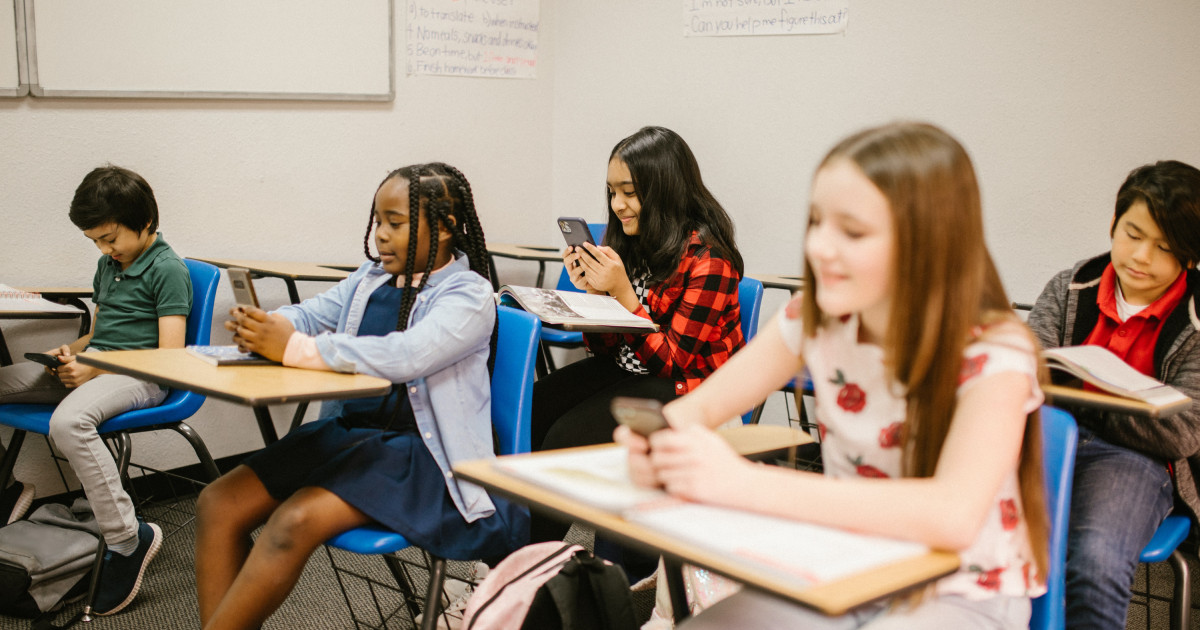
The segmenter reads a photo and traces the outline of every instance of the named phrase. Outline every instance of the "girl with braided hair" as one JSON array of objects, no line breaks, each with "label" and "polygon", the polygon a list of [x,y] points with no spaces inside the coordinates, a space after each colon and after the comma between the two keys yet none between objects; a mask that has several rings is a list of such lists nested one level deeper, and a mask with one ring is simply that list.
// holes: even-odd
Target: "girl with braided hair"
[{"label": "girl with braided hair", "polygon": [[[405,167],[389,174],[376,191],[363,245],[369,261],[334,288],[306,301],[271,312],[235,308],[227,325],[239,346],[291,366],[379,376],[395,384],[386,396],[326,403],[319,420],[305,425],[257,453],[205,489],[198,500],[196,575],[201,622],[205,628],[259,628],[290,593],[311,552],[333,535],[376,521],[438,556],[455,559],[501,556],[526,541],[528,513],[472,484],[461,484],[449,473],[454,463],[493,456],[488,363],[496,316],[484,241],[468,182],[458,169],[438,163]],[[249,534],[261,525],[263,530],[252,548]]]}]

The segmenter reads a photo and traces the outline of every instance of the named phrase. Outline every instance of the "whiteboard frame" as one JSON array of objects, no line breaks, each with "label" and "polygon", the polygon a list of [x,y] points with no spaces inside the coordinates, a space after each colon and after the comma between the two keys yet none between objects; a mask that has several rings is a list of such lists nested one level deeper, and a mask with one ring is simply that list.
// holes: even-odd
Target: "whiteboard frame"
[{"label": "whiteboard frame", "polygon": [[179,99],[234,100],[336,101],[360,101],[389,102],[395,100],[395,0],[388,0],[389,52],[388,73],[388,91],[384,93],[325,93],[279,92],[210,91],[45,89],[38,84],[36,25],[33,6],[34,0],[15,0],[18,19],[24,14],[25,32],[18,28],[18,56],[24,61],[19,69],[23,74],[26,92],[36,97],[53,98]]},{"label": "whiteboard frame", "polygon": [[23,97],[29,94],[31,90],[29,83],[25,23],[25,13],[24,0],[12,0],[14,15],[14,25],[15,31],[18,80],[18,84],[15,88],[9,87],[0,87],[0,97]]}]

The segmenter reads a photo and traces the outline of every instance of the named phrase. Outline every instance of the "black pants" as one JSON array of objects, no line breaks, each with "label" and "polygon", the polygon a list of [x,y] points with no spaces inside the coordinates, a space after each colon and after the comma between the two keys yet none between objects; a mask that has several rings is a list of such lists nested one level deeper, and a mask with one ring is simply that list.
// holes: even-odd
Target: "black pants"
[{"label": "black pants", "polygon": [[[610,402],[615,395],[658,399],[665,403],[676,398],[674,380],[633,374],[619,367],[611,356],[593,356],[560,368],[535,383],[532,402],[531,443],[535,451],[605,443],[611,442],[616,423],[610,412]],[[571,524],[557,520],[535,511],[531,516],[531,543],[563,540]],[[598,547],[613,549],[609,554],[625,557],[605,557],[612,561],[627,566],[627,571],[635,575],[641,573],[642,565],[648,565],[651,572],[657,560],[618,549],[598,541]]]}]

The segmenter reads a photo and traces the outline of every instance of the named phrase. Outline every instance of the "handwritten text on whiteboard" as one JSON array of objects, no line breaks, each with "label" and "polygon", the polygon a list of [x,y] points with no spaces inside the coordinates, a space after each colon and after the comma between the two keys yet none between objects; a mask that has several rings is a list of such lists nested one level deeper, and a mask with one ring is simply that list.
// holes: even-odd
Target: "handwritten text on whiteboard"
[{"label": "handwritten text on whiteboard", "polygon": [[849,15],[849,0],[683,0],[683,22],[685,36],[792,35],[837,33],[845,31]]},{"label": "handwritten text on whiteboard", "polygon": [[409,0],[407,4],[407,70],[409,75],[422,74],[507,78],[536,78],[539,23],[539,0]]}]

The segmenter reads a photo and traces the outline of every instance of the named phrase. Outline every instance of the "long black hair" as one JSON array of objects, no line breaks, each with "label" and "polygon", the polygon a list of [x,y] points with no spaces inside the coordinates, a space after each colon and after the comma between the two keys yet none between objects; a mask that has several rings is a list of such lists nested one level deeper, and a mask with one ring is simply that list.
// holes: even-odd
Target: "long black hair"
[{"label": "long black hair", "polygon": [[608,224],[604,243],[615,250],[631,273],[649,273],[649,284],[661,283],[675,274],[692,232],[697,231],[701,240],[710,250],[713,256],[727,260],[733,265],[739,275],[743,275],[743,261],[735,243],[733,222],[703,182],[697,161],[686,142],[677,133],[662,127],[647,126],[617,143],[609,159],[619,159],[628,167],[641,208],[638,220],[639,235],[633,236],[624,235],[620,221],[611,210],[612,192],[608,192]]},{"label": "long black hair", "polygon": [[[380,184],[380,188],[393,178],[404,178],[408,181],[409,201],[409,236],[405,271],[406,284],[396,330],[405,330],[411,310],[417,295],[424,288],[439,252],[438,227],[453,233],[452,247],[467,254],[471,270],[490,280],[488,255],[484,234],[477,215],[470,184],[458,169],[443,163],[429,163],[406,166],[389,173]],[[429,251],[424,271],[414,269],[422,210],[431,222]],[[364,253],[369,260],[379,262],[379,258],[371,253],[372,232],[376,226],[376,208],[373,196],[364,243]],[[413,279],[416,272],[423,272],[418,284],[414,286]]]}]

